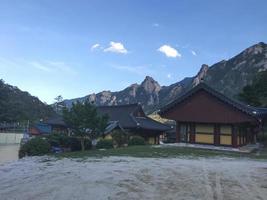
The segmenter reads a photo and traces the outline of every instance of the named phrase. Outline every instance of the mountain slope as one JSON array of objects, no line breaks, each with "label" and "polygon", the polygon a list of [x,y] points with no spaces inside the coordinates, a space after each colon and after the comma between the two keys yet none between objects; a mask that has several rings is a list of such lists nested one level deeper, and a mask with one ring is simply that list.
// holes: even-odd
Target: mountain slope
[{"label": "mountain slope", "polygon": [[40,118],[44,118],[52,115],[54,112],[50,106],[46,105],[39,100],[38,98],[31,96],[28,92],[24,92],[15,87],[4,83],[3,80],[0,80],[0,122],[12,122],[28,120],[39,120]]},{"label": "mountain slope", "polygon": [[222,92],[227,95],[232,97],[236,97],[241,91],[244,86],[251,84],[257,73],[261,71],[265,71],[267,68],[267,44],[262,42],[248,48],[236,56],[232,58],[227,61],[222,61],[211,66],[208,71],[204,79],[207,84]]},{"label": "mountain slope", "polygon": [[69,100],[65,100],[66,106],[71,106],[71,103],[78,100],[83,101],[86,99],[95,102],[96,105],[109,105],[126,104],[140,102],[146,111],[152,111],[157,109],[171,101],[184,92],[185,92],[195,86],[202,81],[206,82],[207,84],[230,97],[236,97],[241,91],[244,86],[252,83],[252,81],[259,71],[263,71],[267,69],[267,44],[261,42],[248,48],[236,56],[228,60],[224,60],[209,67],[208,65],[202,65],[197,75],[193,77],[186,78],[169,86],[161,86],[151,77],[147,76],[141,84],[134,84],[121,91],[116,92],[104,91],[97,94],[91,94],[85,97]]}]

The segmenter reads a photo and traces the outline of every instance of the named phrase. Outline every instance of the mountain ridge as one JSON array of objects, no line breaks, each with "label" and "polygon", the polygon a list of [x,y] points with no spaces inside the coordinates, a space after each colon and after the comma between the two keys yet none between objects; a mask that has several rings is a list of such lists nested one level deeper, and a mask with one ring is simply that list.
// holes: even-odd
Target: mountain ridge
[{"label": "mountain ridge", "polygon": [[162,86],[150,76],[146,76],[144,80],[141,84],[133,84],[120,91],[113,92],[109,91],[105,91],[91,94],[79,98],[67,100],[64,101],[68,108],[74,101],[83,101],[87,99],[97,105],[114,105],[134,103],[141,103],[146,111],[153,111],[165,105],[175,99],[175,98],[203,81],[215,89],[230,97],[236,98],[244,86],[251,84],[253,79],[258,72],[263,71],[267,69],[267,44],[260,42],[246,49],[235,56],[227,60],[222,60],[210,66],[203,64],[197,74],[192,77],[187,77],[179,81],[168,86]]},{"label": "mountain ridge", "polygon": [[0,123],[5,122],[20,122],[28,120],[33,121],[37,120],[44,119],[53,115],[55,115],[55,113],[52,108],[48,105],[47,105],[40,101],[37,97],[31,96],[28,92],[22,91],[18,88],[18,87],[7,84],[1,79],[0,80]]}]

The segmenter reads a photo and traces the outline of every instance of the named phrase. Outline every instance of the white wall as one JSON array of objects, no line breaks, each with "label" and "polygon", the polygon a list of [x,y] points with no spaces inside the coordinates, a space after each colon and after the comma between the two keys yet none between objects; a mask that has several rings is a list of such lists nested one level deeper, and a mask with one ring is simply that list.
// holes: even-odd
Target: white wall
[{"label": "white wall", "polygon": [[23,137],[23,133],[0,133],[0,144],[19,144],[21,140]]}]

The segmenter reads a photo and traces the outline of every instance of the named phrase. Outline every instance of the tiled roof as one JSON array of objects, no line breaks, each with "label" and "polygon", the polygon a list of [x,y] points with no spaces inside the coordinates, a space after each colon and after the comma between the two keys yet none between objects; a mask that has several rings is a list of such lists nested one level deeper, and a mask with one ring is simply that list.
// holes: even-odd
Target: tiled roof
[{"label": "tiled roof", "polygon": [[117,121],[121,126],[121,127],[125,129],[130,128],[140,128],[159,131],[165,131],[171,129],[171,127],[151,119],[146,116],[143,117],[135,116],[135,112],[139,110],[143,111],[140,105],[138,104],[126,104],[128,105],[108,106],[103,106],[97,107],[97,111],[102,115],[106,114],[109,116],[109,120],[112,121]]},{"label": "tiled roof", "polygon": [[54,126],[52,125],[67,127],[66,123],[65,123],[63,118],[60,116],[54,116],[54,117],[47,119],[49,120],[44,121],[45,124],[48,124]]},{"label": "tiled roof", "polygon": [[109,121],[117,121],[125,128],[132,128],[136,127],[136,123],[133,118],[133,114],[138,108],[138,104],[127,104],[127,105],[109,106],[101,106],[97,107],[97,112],[102,115],[108,115],[109,119]]},{"label": "tiled roof", "polygon": [[253,117],[259,118],[263,118],[267,117],[267,108],[263,108],[250,106],[243,103],[239,101],[235,100],[232,99],[213,89],[204,83],[200,83],[189,91],[180,95],[177,99],[163,107],[164,108],[161,108],[159,113],[162,114],[169,110],[174,106],[178,104],[194,94],[195,93],[200,90],[204,90],[217,98],[222,101],[245,113]]}]

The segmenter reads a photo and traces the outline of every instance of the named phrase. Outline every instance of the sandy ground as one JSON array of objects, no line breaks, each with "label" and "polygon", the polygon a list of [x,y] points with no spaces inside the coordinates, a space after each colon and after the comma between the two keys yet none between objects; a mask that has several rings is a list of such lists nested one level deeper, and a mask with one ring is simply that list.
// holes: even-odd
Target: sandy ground
[{"label": "sandy ground", "polygon": [[91,158],[85,160],[79,159],[63,159],[59,160],[49,157],[35,157],[33,158],[28,158],[3,165],[0,165],[0,200],[10,200],[14,199],[23,200],[50,200],[54,199],[58,200],[111,199],[158,199],[193,200],[200,199],[207,200],[216,199],[221,200],[225,199],[230,200],[240,199],[245,200],[267,200],[267,162],[240,159],[218,158],[207,159],[203,158],[196,159],[182,158],[170,158],[166,159],[146,158],[112,157],[99,159]]},{"label": "sandy ground", "polygon": [[7,162],[11,161],[18,160],[18,152],[20,145],[18,144],[9,144],[3,145],[5,144],[0,144],[0,165]]}]

